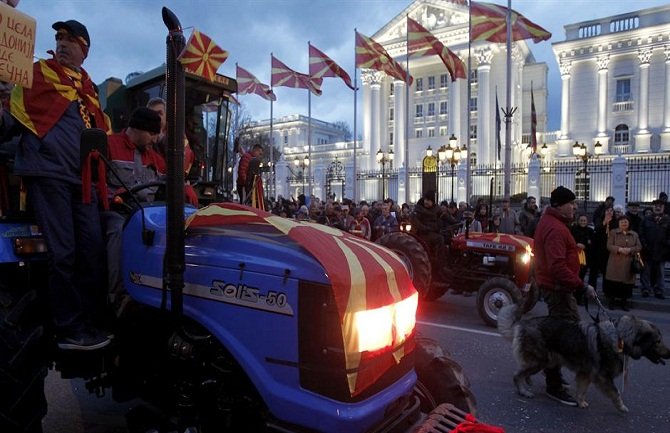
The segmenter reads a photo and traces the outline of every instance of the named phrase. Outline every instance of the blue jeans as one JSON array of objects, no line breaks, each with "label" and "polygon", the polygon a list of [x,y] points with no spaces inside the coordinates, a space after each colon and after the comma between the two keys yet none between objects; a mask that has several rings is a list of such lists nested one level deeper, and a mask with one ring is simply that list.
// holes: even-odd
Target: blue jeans
[{"label": "blue jeans", "polygon": [[104,300],[105,286],[101,278],[102,273],[103,243],[97,197],[93,191],[90,205],[82,203],[81,186],[52,178],[24,177],[24,183],[40,229],[47,243],[49,271],[48,279],[51,310],[56,327],[73,327],[98,314]]}]

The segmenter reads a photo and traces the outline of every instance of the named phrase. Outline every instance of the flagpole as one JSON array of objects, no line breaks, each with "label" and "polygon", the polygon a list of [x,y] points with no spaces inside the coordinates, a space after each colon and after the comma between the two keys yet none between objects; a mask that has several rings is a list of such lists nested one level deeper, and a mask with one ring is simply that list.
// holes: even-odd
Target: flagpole
[{"label": "flagpole", "polygon": [[504,183],[504,199],[510,199],[511,155],[511,137],[512,133],[511,128],[512,118],[514,111],[511,106],[511,93],[512,89],[511,76],[512,67],[511,60],[511,45],[512,39],[511,16],[511,0],[508,0],[508,5],[506,23],[506,28],[507,32],[506,37],[507,60],[506,69],[506,104],[505,119],[506,129]]},{"label": "flagpole", "polygon": [[[270,179],[271,186],[270,189],[272,194],[274,194],[274,150],[273,127],[273,101],[270,97]],[[271,51],[271,77],[272,77],[272,62],[273,54]],[[270,87],[271,91],[273,91],[272,84],[272,78],[271,78]]]},{"label": "flagpole", "polygon": [[[353,189],[353,198],[354,204],[358,204],[358,190],[357,167],[357,94],[358,90],[357,79],[356,56],[356,42],[354,42],[355,47],[354,52],[354,102],[353,137],[353,182],[354,180]],[[354,30],[356,36],[356,27]]]},{"label": "flagpole", "polygon": [[311,115],[311,90],[307,88],[308,96],[308,157],[309,161],[308,170],[308,193],[306,199],[309,198],[309,202],[311,203],[312,189],[312,167],[313,163],[312,158],[312,148],[311,144],[312,140],[311,127],[312,120]]},{"label": "flagpole", "polygon": [[[405,166],[405,203],[410,204],[410,187],[409,164],[409,84],[410,80],[409,61],[409,32],[406,28],[406,66],[405,89],[405,132],[404,130],[405,136],[404,158]],[[407,19],[408,15],[406,15],[406,27],[407,25]]]},{"label": "flagpole", "polygon": [[[468,207],[470,206],[471,184],[471,172],[472,170],[470,162],[470,155],[472,155],[473,151],[471,147],[470,136],[471,110],[470,108],[471,92],[471,75],[472,62],[471,60],[472,56],[471,52],[472,38],[472,18],[471,3],[470,1],[469,10],[469,19],[468,24],[469,28],[468,49],[467,90],[466,113],[466,139],[467,157],[465,162],[466,166],[465,193],[465,200]],[[450,98],[453,96],[450,91]]]}]

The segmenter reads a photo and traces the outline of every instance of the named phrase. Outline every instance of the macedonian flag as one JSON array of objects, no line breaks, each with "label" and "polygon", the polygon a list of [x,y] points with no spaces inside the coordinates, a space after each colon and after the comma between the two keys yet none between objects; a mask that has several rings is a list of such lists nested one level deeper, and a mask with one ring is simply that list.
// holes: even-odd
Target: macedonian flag
[{"label": "macedonian flag", "polygon": [[185,70],[213,81],[215,77],[217,69],[228,57],[229,53],[219,47],[206,35],[194,29],[184,49],[178,57],[178,59],[184,66]]},{"label": "macedonian flag", "polygon": [[[187,220],[187,228],[203,226],[216,226],[232,224],[270,224],[309,252],[324,268],[330,280],[340,321],[349,389],[352,396],[358,395],[413,349],[407,343],[408,332],[413,332],[417,295],[404,264],[398,256],[386,248],[336,229],[319,224],[302,222],[280,217],[264,211],[234,203],[219,203],[200,209]],[[411,323],[396,321],[394,330],[389,332],[388,349],[393,357],[375,358],[375,353],[361,350],[357,343],[360,337],[360,330],[356,325],[357,313],[375,311],[398,304],[407,305],[409,315],[405,316]],[[381,327],[383,320],[379,319],[375,326]]]}]

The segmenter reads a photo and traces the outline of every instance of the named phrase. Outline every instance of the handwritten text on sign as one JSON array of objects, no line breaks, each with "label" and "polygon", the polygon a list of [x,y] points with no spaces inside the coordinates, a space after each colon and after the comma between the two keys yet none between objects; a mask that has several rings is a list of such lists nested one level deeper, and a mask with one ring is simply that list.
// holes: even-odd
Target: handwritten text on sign
[{"label": "handwritten text on sign", "polygon": [[36,28],[36,21],[31,17],[18,11],[0,2],[0,80],[12,82],[27,87],[32,87],[33,75],[33,62]]}]

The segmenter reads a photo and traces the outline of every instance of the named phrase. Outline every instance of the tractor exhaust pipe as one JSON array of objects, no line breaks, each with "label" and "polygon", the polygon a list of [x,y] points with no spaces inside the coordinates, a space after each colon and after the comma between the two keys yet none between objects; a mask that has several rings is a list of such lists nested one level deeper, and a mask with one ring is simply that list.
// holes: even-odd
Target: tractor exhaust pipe
[{"label": "tractor exhaust pipe", "polygon": [[183,310],[183,295],[185,262],[184,229],[184,149],[185,119],[184,115],[185,105],[185,81],[183,67],[177,58],[184,48],[185,40],[180,22],[174,13],[164,6],[162,12],[162,18],[169,32],[166,40],[167,50],[166,62],[167,104],[166,110],[168,147],[167,152],[167,235],[164,269],[164,276],[171,295],[170,299],[173,316],[177,324],[181,325]]}]

